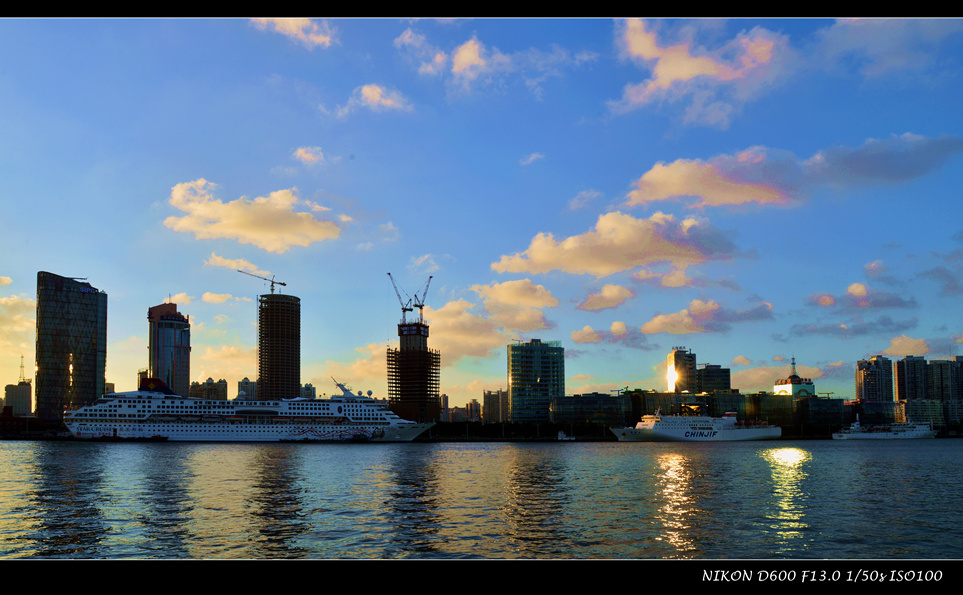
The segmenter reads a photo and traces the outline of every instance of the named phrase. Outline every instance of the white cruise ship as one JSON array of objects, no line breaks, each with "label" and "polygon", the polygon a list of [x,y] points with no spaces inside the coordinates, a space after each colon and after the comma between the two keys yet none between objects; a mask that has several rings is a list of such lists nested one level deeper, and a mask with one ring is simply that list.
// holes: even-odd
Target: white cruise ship
[{"label": "white cruise ship", "polygon": [[736,413],[728,412],[722,417],[662,415],[658,411],[653,415],[644,415],[639,423],[634,427],[610,428],[619,441],[683,441],[700,442],[760,440],[780,438],[782,434],[781,428],[764,422],[752,423],[744,423],[737,421]]},{"label": "white cruise ship", "polygon": [[431,427],[433,423],[417,423],[404,420],[388,409],[386,403],[360,394],[355,395],[342,383],[334,381],[343,394],[323,399],[300,398],[274,401],[250,400],[204,400],[173,395],[160,381],[146,381],[138,391],[109,394],[90,405],[65,413],[64,423],[76,438],[95,439],[219,442],[324,442],[330,441],[353,442],[409,442]]}]

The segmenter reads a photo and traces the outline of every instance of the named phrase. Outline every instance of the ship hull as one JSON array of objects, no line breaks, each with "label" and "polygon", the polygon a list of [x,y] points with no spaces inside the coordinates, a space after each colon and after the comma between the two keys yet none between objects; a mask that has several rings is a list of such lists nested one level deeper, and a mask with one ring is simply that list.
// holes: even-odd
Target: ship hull
[{"label": "ship hull", "polygon": [[375,428],[359,426],[333,427],[329,425],[298,425],[283,427],[273,424],[213,424],[189,423],[185,424],[175,424],[170,427],[157,427],[161,424],[146,424],[142,427],[117,424],[68,424],[68,428],[74,437],[81,439],[111,439],[121,441],[139,441],[152,440],[174,442],[337,442],[346,443],[369,442],[410,442],[434,424],[415,424],[385,428]]},{"label": "ship hull", "polygon": [[713,442],[746,441],[779,439],[782,435],[781,428],[777,427],[737,429],[727,430],[673,430],[641,429],[633,427],[625,427],[623,428],[610,428],[619,440],[625,442]]}]

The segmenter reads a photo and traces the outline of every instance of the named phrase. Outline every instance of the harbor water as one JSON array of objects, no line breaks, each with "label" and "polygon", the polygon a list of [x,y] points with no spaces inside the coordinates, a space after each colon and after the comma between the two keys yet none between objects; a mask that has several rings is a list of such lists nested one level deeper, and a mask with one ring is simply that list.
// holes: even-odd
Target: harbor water
[{"label": "harbor water", "polygon": [[963,559],[963,510],[958,501],[963,482],[963,439],[877,442],[777,441],[708,444],[585,442],[532,443],[291,444],[0,442],[0,558],[9,559],[526,559]]}]

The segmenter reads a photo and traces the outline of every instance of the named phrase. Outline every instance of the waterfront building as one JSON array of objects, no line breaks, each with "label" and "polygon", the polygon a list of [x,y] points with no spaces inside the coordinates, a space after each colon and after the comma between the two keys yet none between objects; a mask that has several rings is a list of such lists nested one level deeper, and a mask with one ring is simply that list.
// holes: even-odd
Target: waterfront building
[{"label": "waterfront building", "polygon": [[564,349],[558,341],[544,341],[533,339],[526,343],[518,343],[508,346],[508,365],[509,419],[513,422],[528,422],[549,421],[551,399],[563,397],[565,393],[564,358]]},{"label": "waterfront building", "polygon": [[301,386],[301,397],[307,399],[316,399],[316,389],[310,382]]},{"label": "waterfront building", "polygon": [[5,390],[3,404],[6,407],[10,407],[14,416],[26,416],[31,414],[32,410],[31,406],[32,402],[32,385],[29,379],[21,378],[17,385],[11,384],[5,386]]},{"label": "waterfront building", "polygon": [[791,359],[791,373],[788,378],[777,380],[774,384],[773,393],[777,395],[789,395],[795,397],[803,397],[816,396],[814,385],[811,379],[798,376],[796,369],[795,358]]},{"label": "waterfront building", "polygon": [[674,392],[678,393],[687,392],[693,393],[698,392],[698,384],[696,358],[696,354],[683,347],[674,347],[667,357],[667,392]]},{"label": "waterfront building", "polygon": [[726,392],[731,390],[731,374],[729,368],[723,368],[719,365],[706,364],[696,370],[697,392],[704,392],[708,393],[715,392]]},{"label": "waterfront building", "polygon": [[876,355],[866,360],[858,360],[855,375],[855,396],[857,400],[881,402],[894,401],[893,382],[893,368],[891,360],[880,355]]},{"label": "waterfront building", "polygon": [[105,394],[105,375],[107,336],[107,294],[81,279],[65,277],[42,271],[37,276],[36,355],[36,376],[35,391],[37,416],[45,422],[60,422],[65,409],[75,409],[90,404]]},{"label": "waterfront building", "polygon": [[201,383],[196,381],[191,383],[189,390],[189,394],[191,398],[207,400],[227,400],[227,380],[221,379],[216,382],[212,378],[208,378],[205,382]]},{"label": "waterfront building", "polygon": [[604,393],[593,392],[566,396],[559,398],[553,398],[550,405],[550,421],[560,424],[583,423],[596,423],[606,426],[619,426],[634,425],[638,420],[632,418],[632,404],[630,398],[624,394],[615,395]]},{"label": "waterfront building", "polygon": [[487,390],[483,391],[483,418],[486,423],[497,423],[509,421],[509,408],[508,391],[504,389],[499,389],[495,390]]},{"label": "waterfront building", "polygon": [[148,361],[148,376],[160,380],[175,394],[183,396],[189,394],[190,384],[190,319],[178,312],[176,303],[165,303],[148,309],[149,328]]},{"label": "waterfront building", "polygon": [[245,399],[252,400],[256,400],[257,396],[257,382],[249,380],[246,376],[244,379],[238,382],[238,391],[237,395],[239,396],[243,393]]},{"label": "waterfront building", "polygon": [[258,296],[258,382],[257,400],[293,399],[300,396],[300,299],[293,296],[272,293]]},{"label": "waterfront building", "polygon": [[927,399],[927,367],[926,360],[921,356],[906,356],[893,363],[895,396],[898,401],[919,400]]},{"label": "waterfront building", "polygon": [[441,358],[440,351],[428,348],[429,326],[422,319],[417,322],[410,322],[403,319],[398,325],[399,349],[389,348],[387,352],[388,384],[388,397],[391,410],[404,419],[421,423],[440,420],[441,416],[440,397],[439,399]]}]

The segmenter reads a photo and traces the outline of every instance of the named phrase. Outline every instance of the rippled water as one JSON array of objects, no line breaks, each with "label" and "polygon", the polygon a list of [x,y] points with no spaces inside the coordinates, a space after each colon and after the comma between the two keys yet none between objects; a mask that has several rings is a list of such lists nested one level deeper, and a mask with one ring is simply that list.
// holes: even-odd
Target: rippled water
[{"label": "rippled water", "polygon": [[0,442],[0,558],[613,558],[677,559],[766,558],[963,558],[963,514],[957,498],[963,483],[963,440],[926,440],[909,443],[804,441],[715,444],[614,443],[486,444],[123,444],[60,442]]}]

